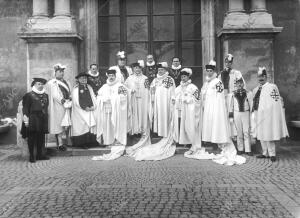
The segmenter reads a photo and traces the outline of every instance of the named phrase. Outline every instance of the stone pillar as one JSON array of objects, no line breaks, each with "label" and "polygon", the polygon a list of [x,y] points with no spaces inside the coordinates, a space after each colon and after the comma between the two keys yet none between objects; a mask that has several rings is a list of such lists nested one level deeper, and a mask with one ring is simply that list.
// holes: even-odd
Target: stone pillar
[{"label": "stone pillar", "polygon": [[229,5],[228,12],[224,20],[223,27],[224,28],[245,28],[245,24],[247,24],[248,23],[249,15],[245,13],[244,6],[244,1],[242,0],[229,0]]},{"label": "stone pillar", "polygon": [[71,15],[70,10],[70,0],[55,0],[54,5],[54,17],[50,20],[49,25],[51,29],[54,29],[51,31],[66,32],[77,32],[75,20]]},{"label": "stone pillar", "polygon": [[48,0],[33,0],[33,14],[31,14],[35,17],[36,16],[41,16],[48,17]]},{"label": "stone pillar", "polygon": [[72,15],[70,13],[70,0],[55,0],[54,5],[54,16],[68,16]]},{"label": "stone pillar", "polygon": [[228,13],[239,12],[244,12],[244,1],[242,0],[229,0],[229,8]]},{"label": "stone pillar", "polygon": [[267,11],[266,8],[266,1],[264,0],[251,0],[251,11],[256,12],[261,11],[265,12]]},{"label": "stone pillar", "polygon": [[85,32],[86,37],[85,40],[85,65],[83,69],[84,69],[88,66],[93,63],[98,63],[99,52],[98,45],[98,0],[86,0],[85,3],[85,12],[86,10],[85,17],[85,21],[86,25]]},{"label": "stone pillar", "polygon": [[[209,61],[215,58],[215,36],[214,15],[214,0],[202,0],[201,3],[201,24],[202,44],[202,62],[203,72],[205,72],[205,65],[209,63]],[[205,81],[205,73],[203,73],[203,81]]]},{"label": "stone pillar", "polygon": [[267,13],[266,6],[266,1],[264,0],[251,0],[251,11],[252,13],[250,14],[249,23],[251,23],[251,27],[256,28],[270,28],[274,27],[273,23],[272,16],[271,14]]}]

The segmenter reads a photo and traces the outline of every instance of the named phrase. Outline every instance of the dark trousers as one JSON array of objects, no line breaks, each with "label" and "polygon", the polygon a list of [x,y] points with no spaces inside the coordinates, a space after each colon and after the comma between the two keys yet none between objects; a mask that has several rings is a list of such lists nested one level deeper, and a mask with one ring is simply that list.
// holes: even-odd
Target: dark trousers
[{"label": "dark trousers", "polygon": [[45,135],[44,133],[34,132],[30,132],[28,136],[28,145],[30,157],[31,160],[35,160],[43,157],[44,156],[45,144]]}]

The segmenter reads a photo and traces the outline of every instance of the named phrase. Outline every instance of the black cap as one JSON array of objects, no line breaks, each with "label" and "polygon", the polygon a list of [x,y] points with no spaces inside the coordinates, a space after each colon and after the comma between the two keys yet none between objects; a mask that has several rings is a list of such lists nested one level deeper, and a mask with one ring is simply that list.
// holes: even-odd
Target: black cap
[{"label": "black cap", "polygon": [[136,62],[131,64],[131,68],[138,67],[140,67],[141,69],[141,67],[140,63]]},{"label": "black cap", "polygon": [[106,72],[107,75],[112,74],[116,75],[114,74],[116,74],[116,70],[112,69],[108,70]]},{"label": "black cap", "polygon": [[31,88],[32,87],[34,86],[36,82],[41,82],[39,83],[46,84],[47,82],[47,80],[42,78],[33,78],[33,80],[31,84]]},{"label": "black cap", "polygon": [[83,76],[89,77],[90,75],[84,72],[80,73],[75,77],[77,79],[81,77],[85,77]]}]

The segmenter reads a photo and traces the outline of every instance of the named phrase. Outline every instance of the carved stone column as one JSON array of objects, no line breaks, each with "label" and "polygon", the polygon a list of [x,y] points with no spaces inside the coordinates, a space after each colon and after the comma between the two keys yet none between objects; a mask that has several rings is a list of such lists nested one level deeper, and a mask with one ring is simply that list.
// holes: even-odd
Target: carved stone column
[{"label": "carved stone column", "polygon": [[224,28],[244,28],[246,22],[247,24],[249,17],[249,15],[245,13],[244,6],[244,1],[242,0],[229,0],[229,5],[228,12],[224,20],[223,27]]},{"label": "carved stone column", "polygon": [[54,5],[54,16],[68,16],[72,15],[70,13],[70,0],[55,0]]},{"label": "carved stone column", "polygon": [[250,14],[250,18],[249,18],[251,22],[253,27],[264,28],[268,28],[273,27],[273,24],[272,15],[267,12],[266,5],[266,1],[264,0],[251,0],[251,9],[252,13]]},{"label": "carved stone column", "polygon": [[[205,68],[205,65],[209,63],[209,61],[215,58],[215,36],[214,15],[214,1],[212,0],[202,0],[201,3],[201,24],[202,44],[202,61],[203,73]],[[204,72],[203,74],[203,81],[205,81],[205,74]]]},{"label": "carved stone column", "polygon": [[41,16],[48,17],[48,0],[33,0],[33,14],[31,15],[36,16]]}]

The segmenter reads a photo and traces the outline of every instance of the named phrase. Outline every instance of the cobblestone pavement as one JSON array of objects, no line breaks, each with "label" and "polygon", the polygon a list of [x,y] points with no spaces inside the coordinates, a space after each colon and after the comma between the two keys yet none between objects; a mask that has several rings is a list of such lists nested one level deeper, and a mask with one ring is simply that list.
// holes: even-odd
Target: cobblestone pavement
[{"label": "cobblestone pavement", "polygon": [[214,218],[231,217],[274,217],[279,218],[300,217],[300,146],[281,147],[278,153],[279,161],[272,164],[269,159],[257,159],[253,157],[247,157],[247,164],[231,167],[219,165],[208,160],[193,160],[185,158],[181,155],[177,155],[167,160],[155,162],[136,162],[128,157],[123,157],[114,161],[105,162],[93,161],[88,156],[58,157],[53,157],[48,161],[42,161],[32,164],[13,152],[0,157],[0,217],[140,217],[210,217]]}]

